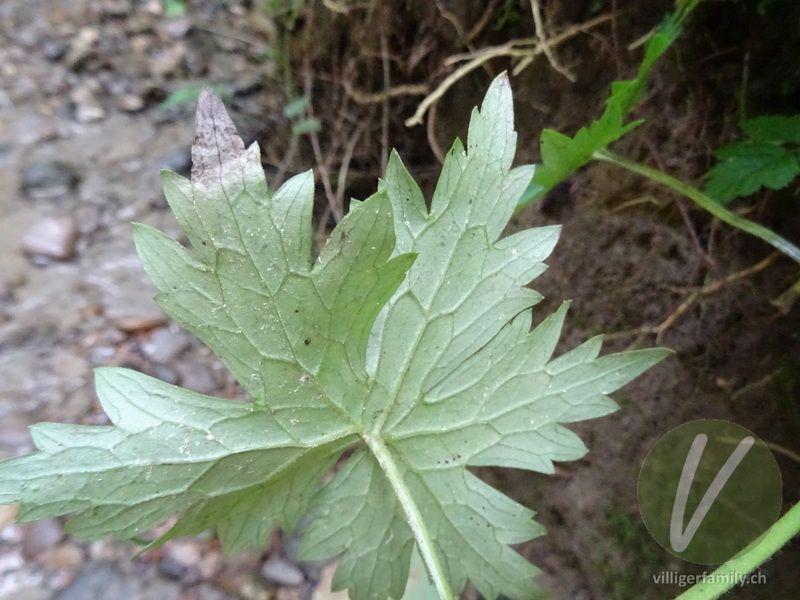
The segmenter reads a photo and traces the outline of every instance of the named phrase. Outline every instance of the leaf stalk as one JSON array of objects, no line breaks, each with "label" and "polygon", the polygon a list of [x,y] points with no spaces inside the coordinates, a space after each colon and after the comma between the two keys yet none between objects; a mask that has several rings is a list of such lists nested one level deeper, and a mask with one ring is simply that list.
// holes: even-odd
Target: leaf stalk
[{"label": "leaf stalk", "polygon": [[363,432],[362,437],[378,462],[394,491],[400,503],[417,545],[420,554],[440,600],[454,600],[455,598],[450,588],[445,571],[436,552],[432,537],[427,529],[422,515],[408,487],[389,450],[379,438],[369,433]]},{"label": "leaf stalk", "polygon": [[794,506],[772,526],[768,533],[752,542],[735,557],[726,562],[713,572],[709,577],[693,586],[675,599],[677,600],[712,600],[718,598],[734,586],[744,581],[744,578],[774,555],[794,536],[800,531],[800,502]]},{"label": "leaf stalk", "polygon": [[800,263],[800,249],[790,242],[770,229],[742,217],[727,209],[699,190],[678,179],[650,167],[627,159],[605,149],[601,149],[592,153],[595,159],[609,162],[662,184],[689,198],[701,207],[716,217],[730,225],[757,237],[768,243],[787,256]]}]

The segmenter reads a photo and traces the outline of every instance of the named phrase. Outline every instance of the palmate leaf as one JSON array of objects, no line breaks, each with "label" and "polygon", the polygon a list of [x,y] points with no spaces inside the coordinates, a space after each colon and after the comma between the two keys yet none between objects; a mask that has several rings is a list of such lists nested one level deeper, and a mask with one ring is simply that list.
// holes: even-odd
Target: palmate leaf
[{"label": "palmate leaf", "polygon": [[[306,513],[302,555],[310,559],[342,555],[333,586],[349,588],[352,599],[401,598],[415,542],[442,598],[471,580],[486,598],[533,596],[535,568],[509,547],[543,533],[530,511],[481,481],[467,467],[494,465],[552,473],[552,461],[577,459],[587,451],[579,439],[560,424],[600,416],[616,408],[607,395],[665,356],[665,350],[646,350],[599,357],[599,337],[551,361],[566,310],[565,305],[530,332],[531,308],[541,297],[523,286],[539,273],[559,234],[556,227],[533,229],[498,239],[531,175],[531,167],[511,168],[516,142],[509,84],[503,75],[492,84],[480,111],[473,112],[466,149],[457,141],[448,155],[430,209],[396,154],[375,196],[355,205],[333,233],[314,264],[311,259],[313,176],[296,176],[273,194],[267,190],[256,145],[245,150],[219,100],[206,91],[199,103],[191,182],[169,172],[163,175],[166,196],[192,246],[190,250],[147,226],[136,226],[135,241],[146,270],[161,292],[155,299],[176,320],[210,345],[254,399],[252,404],[201,396],[125,369],[98,369],[97,393],[113,424],[107,427],[40,424],[31,429],[39,452],[0,463],[0,503],[21,503],[23,521],[76,512],[68,530],[85,537],[136,537],[180,512],[178,523],[156,542],[214,527],[228,550],[264,545],[274,524],[292,529]],[[355,448],[330,482],[323,485],[323,476],[349,448]]]}]

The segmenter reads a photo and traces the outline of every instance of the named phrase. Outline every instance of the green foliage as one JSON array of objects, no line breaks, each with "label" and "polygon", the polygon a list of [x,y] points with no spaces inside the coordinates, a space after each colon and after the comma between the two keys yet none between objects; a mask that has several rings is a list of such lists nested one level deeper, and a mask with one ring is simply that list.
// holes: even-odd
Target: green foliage
[{"label": "green foliage", "polygon": [[[543,533],[530,511],[481,481],[466,467],[499,466],[553,473],[553,460],[576,460],[587,451],[578,437],[560,424],[596,417],[616,409],[607,395],[662,359],[667,351],[656,348],[597,357],[602,341],[597,337],[551,361],[566,311],[566,304],[530,332],[531,310],[542,296],[523,286],[542,271],[560,231],[555,227],[532,229],[498,240],[531,176],[531,167],[511,168],[516,143],[509,83],[503,75],[492,84],[480,111],[473,112],[466,149],[458,140],[448,154],[430,208],[396,153],[376,194],[354,208],[337,226],[315,262],[311,261],[313,176],[299,174],[273,193],[266,187],[257,145],[245,148],[219,100],[207,91],[200,97],[191,182],[171,172],[162,174],[166,197],[191,245],[189,249],[146,225],[136,225],[135,241],[145,269],[160,291],[156,299],[165,312],[212,347],[253,398],[252,404],[206,397],[126,369],[98,369],[97,394],[113,425],[96,427],[42,423],[31,428],[37,452],[0,463],[0,503],[20,503],[22,521],[75,512],[67,530],[81,536],[135,538],[180,512],[178,523],[154,543],[214,528],[228,551],[264,545],[275,524],[291,530],[309,513],[301,555],[308,560],[341,556],[333,587],[349,588],[351,599],[402,597],[415,543],[441,599],[471,580],[485,597],[531,598],[536,569],[509,547]],[[328,484],[322,479],[348,448],[354,451]]]},{"label": "green foliage", "polygon": [[182,16],[186,13],[187,9],[184,0],[163,0],[163,7],[165,16],[169,18],[173,18]]},{"label": "green foliage", "polygon": [[709,172],[705,193],[720,202],[726,203],[738,197],[750,195],[763,187],[777,190],[787,186],[800,172],[800,115],[793,116],[763,116],[743,122],[741,127],[746,136],[744,140],[721,147],[715,153],[719,161]]},{"label": "green foliage", "polygon": [[263,4],[266,14],[272,18],[279,18],[283,19],[288,30],[293,30],[296,22],[306,5],[306,0],[264,0]]},{"label": "green foliage", "polygon": [[207,86],[200,84],[182,84],[156,107],[163,112],[174,107],[183,105],[197,101],[204,88],[208,87],[216,94],[224,98],[228,97],[230,93],[225,86],[213,84]]},{"label": "green foliage", "polygon": [[543,130],[540,138],[541,164],[537,166],[533,179],[519,201],[519,208],[526,206],[540,198],[556,185],[593,159],[595,152],[603,149],[640,124],[641,120],[625,123],[624,116],[635,106],[645,89],[648,76],[654,65],[678,36],[688,15],[692,12],[700,0],[683,0],[675,12],[667,16],[647,44],[645,55],[633,80],[613,82],[611,95],[606,102],[604,113],[588,127],[582,127],[572,138],[550,129]]},{"label": "green foliage", "polygon": [[283,110],[284,115],[292,121],[292,134],[296,136],[312,132],[320,131],[322,127],[321,122],[316,118],[303,116],[310,103],[310,98],[307,96],[302,96],[287,103]]}]

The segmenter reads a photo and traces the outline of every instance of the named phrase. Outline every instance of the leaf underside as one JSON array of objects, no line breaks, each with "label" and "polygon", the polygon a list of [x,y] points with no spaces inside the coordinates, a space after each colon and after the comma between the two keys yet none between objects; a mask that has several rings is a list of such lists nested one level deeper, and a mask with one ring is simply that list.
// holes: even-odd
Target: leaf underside
[{"label": "leaf underside", "polygon": [[[457,141],[449,153],[430,206],[395,153],[376,194],[353,207],[333,232],[314,263],[311,258],[313,174],[299,174],[272,193],[266,187],[257,145],[245,148],[220,101],[207,90],[199,100],[191,182],[169,171],[163,174],[164,193],[192,247],[187,248],[148,226],[136,225],[134,238],[145,269],[160,291],[155,300],[168,314],[211,347],[252,397],[252,404],[203,396],[126,369],[98,369],[97,394],[113,425],[97,427],[42,423],[31,428],[38,452],[0,462],[0,503],[22,503],[21,521],[77,512],[67,525],[71,533],[90,538],[139,536],[178,513],[178,523],[156,542],[213,528],[229,551],[264,545],[273,526],[293,529],[305,514],[303,558],[342,556],[333,586],[348,589],[353,600],[402,597],[415,535],[408,523],[408,506],[416,507],[452,588],[459,591],[469,578],[485,597],[531,597],[537,570],[510,547],[544,533],[529,510],[481,481],[466,467],[497,466],[552,473],[554,460],[575,460],[587,451],[577,436],[560,424],[604,415],[616,408],[608,395],[665,356],[663,349],[599,356],[599,337],[553,360],[567,304],[530,331],[531,309],[542,297],[524,286],[541,272],[560,232],[555,226],[533,229],[499,238],[532,174],[532,167],[511,168],[516,144],[510,87],[504,75],[491,85],[480,111],[473,111],[466,149]],[[346,449],[356,447],[329,483],[321,482]],[[387,476],[387,465],[402,476],[399,489]]]}]

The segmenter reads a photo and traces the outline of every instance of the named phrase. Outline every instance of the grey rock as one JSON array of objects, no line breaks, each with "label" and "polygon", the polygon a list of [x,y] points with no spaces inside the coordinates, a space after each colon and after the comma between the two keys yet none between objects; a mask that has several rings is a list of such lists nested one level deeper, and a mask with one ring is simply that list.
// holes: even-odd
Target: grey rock
[{"label": "grey rock", "polygon": [[106,0],[100,4],[102,12],[111,17],[124,17],[130,14],[133,9],[131,0]]},{"label": "grey rock", "polygon": [[207,583],[204,583],[192,588],[190,597],[194,600],[233,600],[233,597],[223,592],[217,588]]},{"label": "grey rock", "polygon": [[96,82],[90,81],[74,89],[70,97],[74,105],[75,111],[75,117],[78,122],[87,123],[97,121],[106,117],[106,112],[104,108],[97,97],[98,85]]},{"label": "grey rock", "polygon": [[161,365],[159,364],[154,367],[152,371],[152,376],[166,383],[173,385],[177,384],[178,380],[178,376],[176,372],[171,368],[165,365]]},{"label": "grey rock", "polygon": [[156,163],[160,170],[166,170],[173,171],[187,176],[191,168],[191,153],[189,147],[181,147],[168,152]]},{"label": "grey rock", "polygon": [[91,565],[84,569],[68,587],[56,596],[54,600],[82,600],[106,598],[111,599],[140,600],[177,600],[180,596],[180,587],[174,583],[150,576],[145,580],[130,574],[124,573],[110,564],[101,562]]},{"label": "grey rock", "polygon": [[147,357],[156,362],[161,363],[165,363],[170,361],[176,357],[188,346],[189,340],[185,332],[173,326],[156,329],[152,331],[148,340],[142,344],[142,350]]},{"label": "grey rock", "polygon": [[52,548],[62,540],[63,536],[62,526],[59,521],[53,518],[50,518],[32,522],[27,525],[22,544],[23,554],[30,559],[35,557],[44,551]]},{"label": "grey rock", "polygon": [[145,275],[140,262],[133,250],[117,251],[107,247],[102,257],[97,257],[99,264],[90,264],[86,266],[86,282],[97,290],[104,315],[123,331],[134,331],[151,328],[166,321],[164,314],[152,299],[156,291]]},{"label": "grey rock", "polygon": [[182,362],[176,365],[179,376],[180,385],[185,388],[203,394],[211,394],[217,390],[218,385],[210,369],[202,364],[194,362]]},{"label": "grey rock", "polygon": [[22,240],[22,249],[28,255],[36,257],[44,257],[57,260],[69,260],[74,256],[79,234],[75,221],[69,217],[45,219],[37,223],[27,231]]},{"label": "grey rock", "polygon": [[125,93],[115,97],[115,99],[117,106],[124,111],[129,112],[137,112],[143,109],[145,104],[141,95],[132,93]]},{"label": "grey rock", "polygon": [[77,174],[72,167],[64,163],[56,161],[37,161],[23,167],[20,179],[20,186],[23,193],[32,198],[52,198],[63,196],[76,186],[79,180]]},{"label": "grey rock", "polygon": [[83,66],[95,52],[95,45],[100,35],[97,29],[90,27],[83,27],[75,36],[71,42],[69,49],[64,57],[64,63],[71,69],[76,70]]},{"label": "grey rock", "polygon": [[[0,458],[4,458],[25,453],[33,449],[31,437],[28,428],[31,425],[30,420],[22,418],[21,415],[12,412],[9,416],[0,412]],[[5,384],[0,387],[0,395],[5,396]]]},{"label": "grey rock", "polygon": [[179,562],[169,555],[166,555],[159,563],[158,568],[160,573],[169,579],[175,580],[179,580],[184,577],[188,569],[188,566]]},{"label": "grey rock", "polygon": [[52,62],[56,62],[60,60],[65,56],[69,49],[69,45],[65,42],[63,40],[50,38],[46,40],[42,43],[42,51],[46,59]]},{"label": "grey rock", "polygon": [[261,570],[261,574],[268,580],[278,585],[289,586],[293,587],[301,585],[305,582],[305,578],[302,572],[297,566],[282,558],[273,557],[267,560],[264,564]]},{"label": "grey rock", "polygon": [[38,111],[32,110],[21,109],[17,111],[11,124],[11,134],[16,143],[25,146],[31,146],[49,140],[56,139],[59,135],[55,119],[51,116],[45,115]]},{"label": "grey rock", "polygon": [[182,43],[177,43],[158,53],[150,60],[150,68],[154,76],[159,78],[163,78],[175,75],[183,62],[187,53],[186,46]]}]

